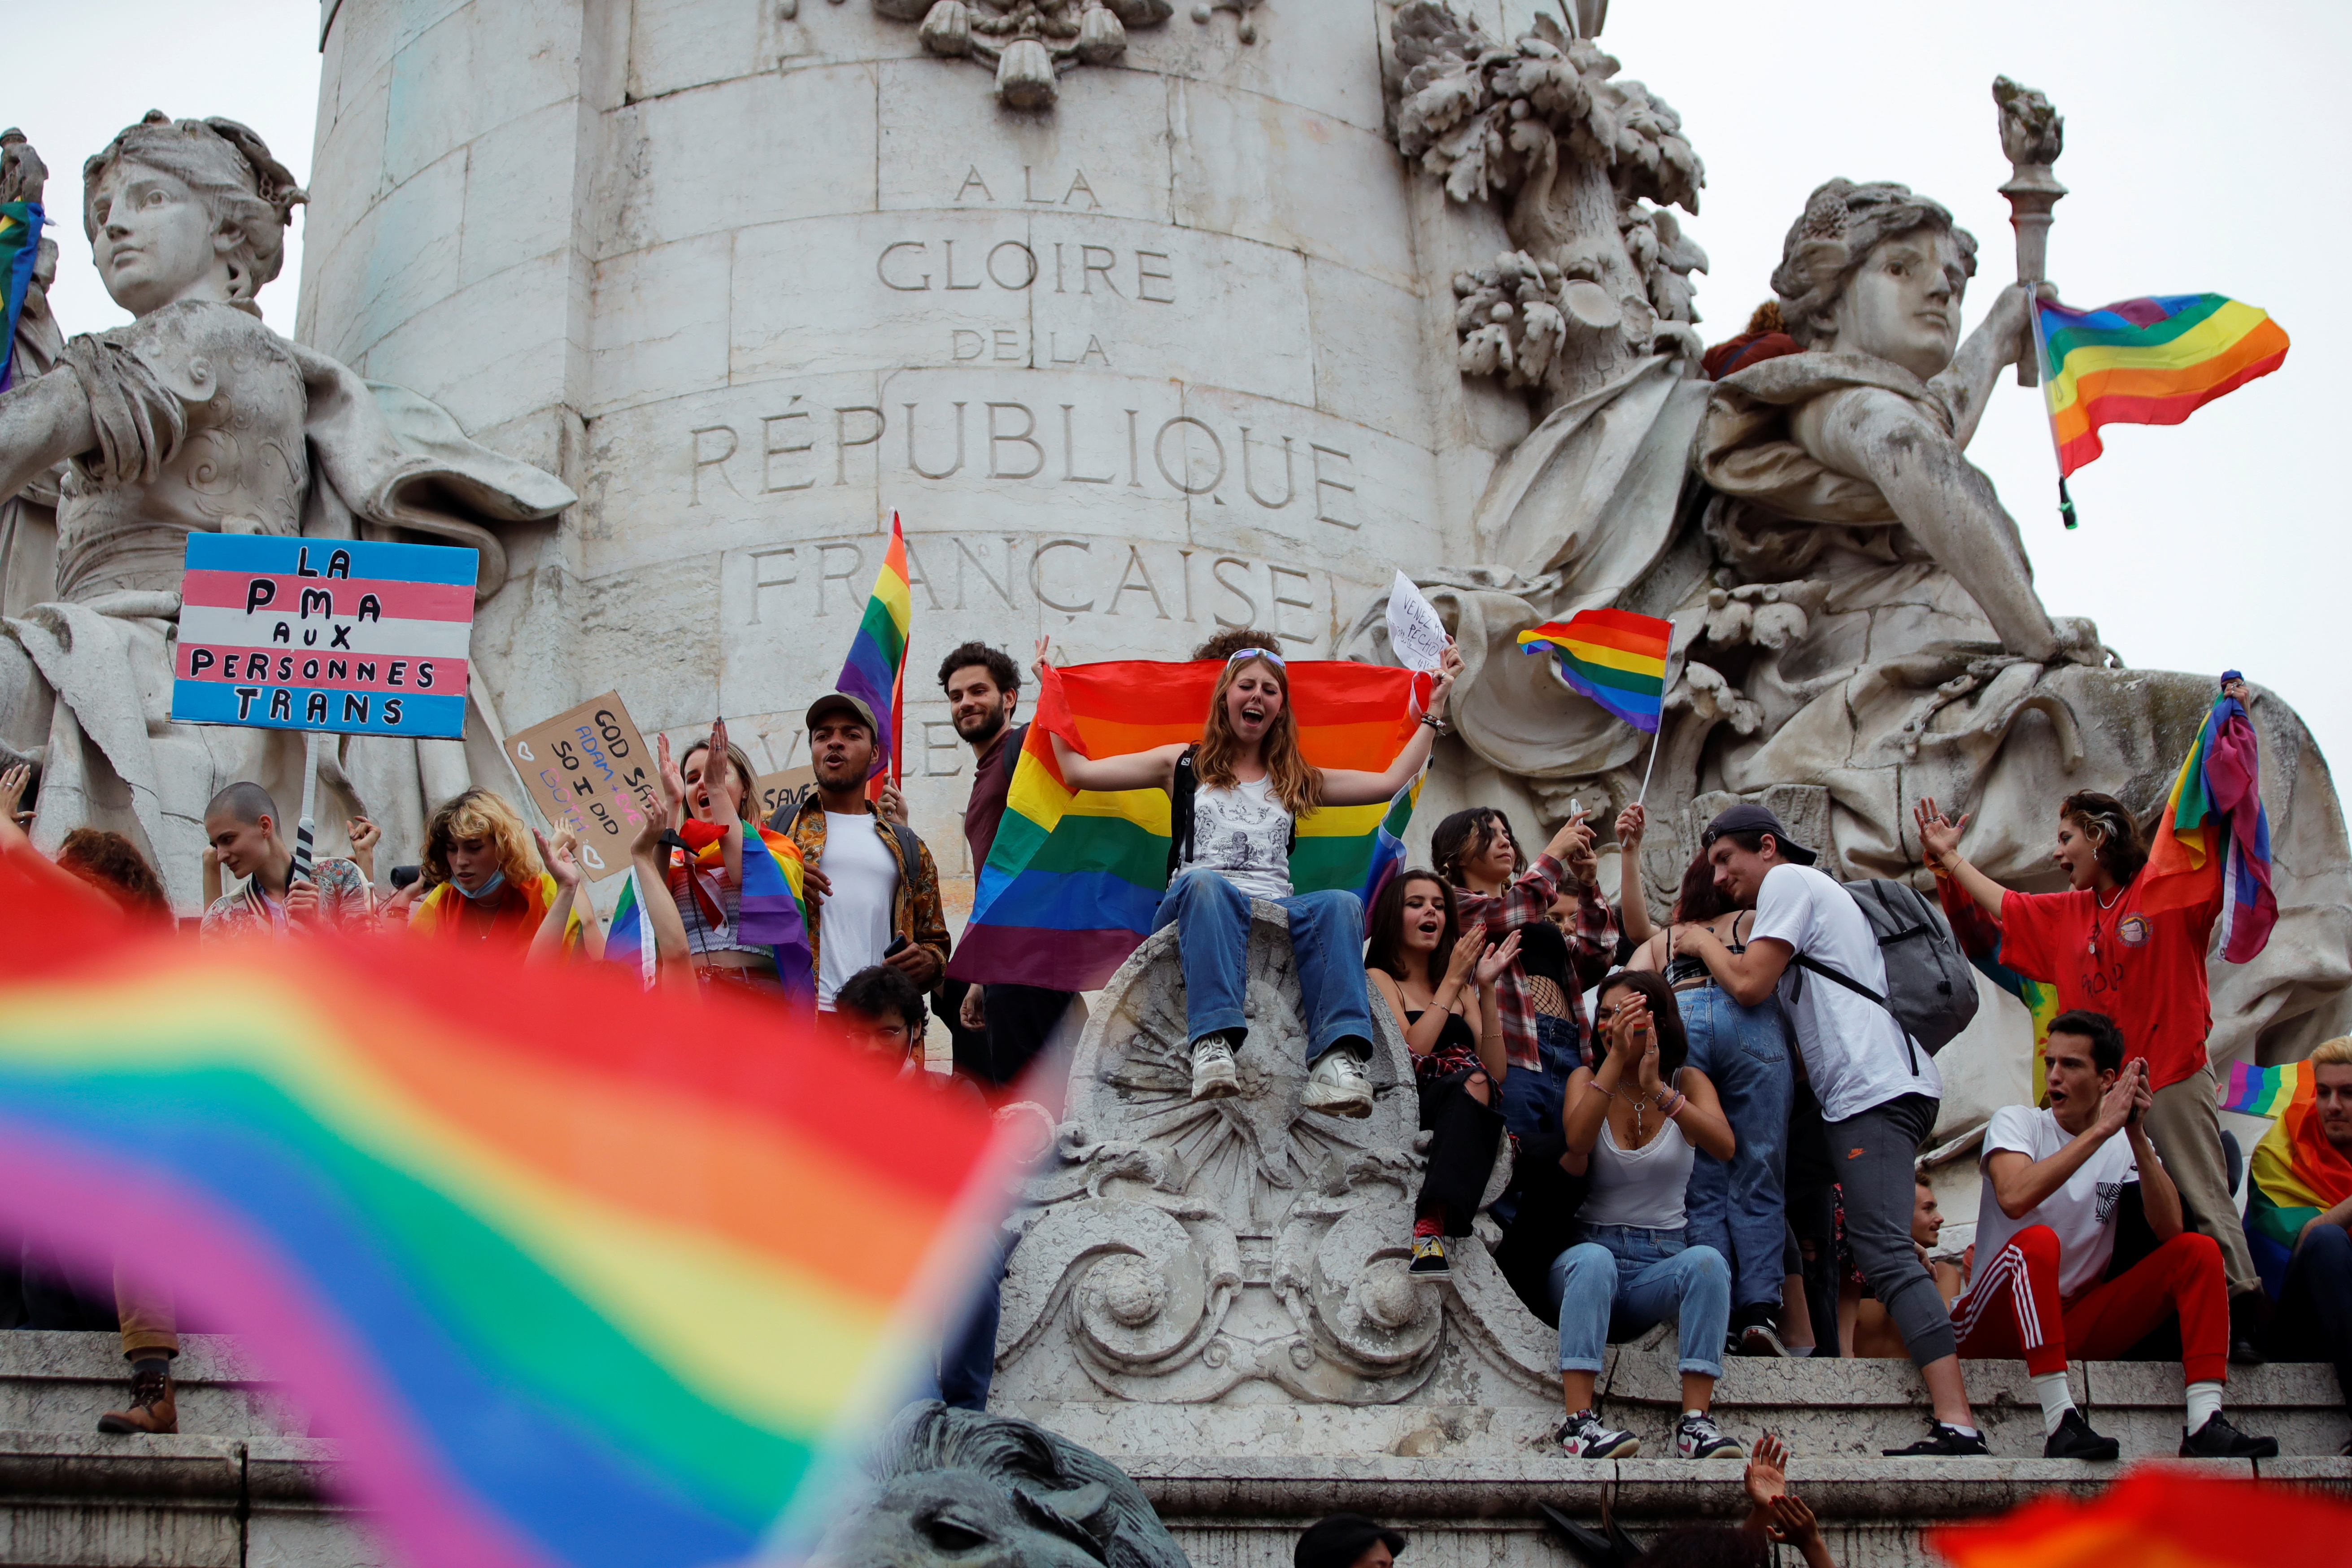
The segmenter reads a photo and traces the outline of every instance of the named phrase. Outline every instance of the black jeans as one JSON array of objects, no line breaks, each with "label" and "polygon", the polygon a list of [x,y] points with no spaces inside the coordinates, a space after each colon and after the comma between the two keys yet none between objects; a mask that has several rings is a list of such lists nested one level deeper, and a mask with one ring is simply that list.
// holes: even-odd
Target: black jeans
[{"label": "black jeans", "polygon": [[2273,1327],[2273,1356],[2290,1360],[2323,1360],[2334,1363],[2347,1409],[2352,1409],[2352,1234],[2341,1226],[2324,1223],[2312,1226],[2289,1263],[2284,1279],[2280,1309]]},{"label": "black jeans", "polygon": [[[1423,1180],[1415,1206],[1416,1218],[1435,1210],[1445,1236],[1467,1236],[1494,1165],[1506,1119],[1492,1103],[1480,1103],[1465,1088],[1470,1073],[1464,1070],[1420,1088],[1421,1128],[1431,1132]],[[1489,1099],[1496,1098],[1490,1079]]]}]

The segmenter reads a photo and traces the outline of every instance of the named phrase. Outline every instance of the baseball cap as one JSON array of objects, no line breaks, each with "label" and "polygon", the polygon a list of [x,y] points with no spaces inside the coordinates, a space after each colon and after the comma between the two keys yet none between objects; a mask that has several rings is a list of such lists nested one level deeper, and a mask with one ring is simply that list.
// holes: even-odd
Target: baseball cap
[{"label": "baseball cap", "polygon": [[863,699],[835,690],[821,697],[806,710],[805,726],[813,730],[822,717],[829,713],[845,710],[860,721],[870,733],[878,737],[879,732],[873,709]]},{"label": "baseball cap", "polygon": [[1727,833],[1761,831],[1774,836],[1781,858],[1798,865],[1811,866],[1817,860],[1817,853],[1794,842],[1775,813],[1759,803],[1743,803],[1730,807],[1715,816],[1702,834],[1700,847],[1704,849]]}]

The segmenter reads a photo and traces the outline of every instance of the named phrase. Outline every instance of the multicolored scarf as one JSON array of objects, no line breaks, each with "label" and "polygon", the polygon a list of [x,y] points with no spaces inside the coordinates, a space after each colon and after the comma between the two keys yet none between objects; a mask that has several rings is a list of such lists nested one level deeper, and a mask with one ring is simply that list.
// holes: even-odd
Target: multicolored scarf
[{"label": "multicolored scarf", "polygon": [[[2285,1269],[2304,1226],[2321,1213],[2352,1195],[2352,1162],[2326,1138],[2316,1107],[2316,1070],[2302,1062],[2292,1072],[2292,1093],[2269,1131],[2256,1144],[2250,1162],[2245,1229],[2252,1256],[2264,1285],[2274,1299],[2283,1292]],[[2286,1088],[2284,1074],[2275,1087]]]}]

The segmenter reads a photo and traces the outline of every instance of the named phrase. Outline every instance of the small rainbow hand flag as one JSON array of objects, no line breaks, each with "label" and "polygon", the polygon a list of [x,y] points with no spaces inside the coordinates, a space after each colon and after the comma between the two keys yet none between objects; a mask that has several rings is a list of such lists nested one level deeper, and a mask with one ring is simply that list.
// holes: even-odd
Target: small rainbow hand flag
[{"label": "small rainbow hand flag", "polygon": [[2094,310],[2077,310],[2047,300],[2038,305],[2047,398],[2063,479],[2102,455],[2098,428],[2108,424],[2176,425],[2184,421],[2195,409],[2282,365],[2289,345],[2286,334],[2259,308],[2213,293],[2133,299]]},{"label": "small rainbow hand flag", "polygon": [[1659,730],[1665,675],[1673,629],[1670,620],[1612,608],[1580,610],[1567,624],[1549,623],[1518,634],[1517,640],[1524,652],[1550,651],[1554,656],[1552,668],[1561,681],[1614,716],[1644,731],[1654,733]]},{"label": "small rainbow hand flag", "polygon": [[887,766],[894,782],[899,773],[904,665],[911,630],[911,594],[905,541],[899,515],[893,512],[890,542],[851,649],[836,684],[836,690],[863,699],[874,712],[879,731],[876,737],[873,774],[878,776]]},{"label": "small rainbow hand flag", "polygon": [[2277,1118],[2295,1100],[2303,1079],[2312,1072],[2307,1063],[2291,1063],[2266,1068],[2238,1061],[2231,1066],[2229,1081],[2221,1095],[2220,1110],[2254,1116]]},{"label": "small rainbow hand flag", "polygon": [[0,391],[5,391],[16,382],[14,353],[16,330],[37,260],[40,232],[46,220],[41,204],[19,201],[0,203]]}]

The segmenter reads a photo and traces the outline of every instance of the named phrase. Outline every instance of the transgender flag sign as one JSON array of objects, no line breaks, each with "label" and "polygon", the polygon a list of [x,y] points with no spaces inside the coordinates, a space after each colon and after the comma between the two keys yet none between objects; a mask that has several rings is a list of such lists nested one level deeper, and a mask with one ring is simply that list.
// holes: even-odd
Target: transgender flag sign
[{"label": "transgender flag sign", "polygon": [[441,546],[196,532],[188,537],[171,715],[176,721],[457,739],[463,732],[478,556],[474,550]]}]

